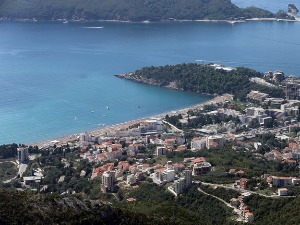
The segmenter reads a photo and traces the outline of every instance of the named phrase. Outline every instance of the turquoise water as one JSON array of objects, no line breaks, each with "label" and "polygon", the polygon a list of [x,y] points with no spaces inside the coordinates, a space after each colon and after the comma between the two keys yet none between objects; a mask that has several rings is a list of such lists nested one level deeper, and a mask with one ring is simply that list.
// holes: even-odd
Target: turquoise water
[{"label": "turquoise water", "polygon": [[288,11],[288,4],[293,3],[291,4],[295,4],[299,9],[300,7],[300,0],[232,0],[230,1],[240,7],[244,7],[255,6],[264,9],[268,10],[274,13],[279,11],[280,10]]},{"label": "turquoise water", "polygon": [[[173,64],[201,60],[205,63],[212,62],[224,64],[231,66],[244,66],[253,68],[263,72],[278,69],[283,70],[289,74],[300,75],[299,53],[300,47],[300,23],[274,22],[253,22],[236,24],[183,22],[139,24],[105,22],[89,23],[26,23],[0,22],[0,143],[28,143],[98,128],[100,124],[114,124],[138,118],[149,116],[206,101],[208,97],[130,82],[122,79],[114,78],[114,74],[133,71],[143,66]],[[101,29],[90,28],[101,26],[105,27]]]}]

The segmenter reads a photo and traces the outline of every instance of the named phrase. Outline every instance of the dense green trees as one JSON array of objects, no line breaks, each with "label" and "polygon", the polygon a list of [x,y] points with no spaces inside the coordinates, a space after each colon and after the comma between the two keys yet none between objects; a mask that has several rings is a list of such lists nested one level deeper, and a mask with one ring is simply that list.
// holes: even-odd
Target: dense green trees
[{"label": "dense green trees", "polygon": [[262,77],[262,73],[247,68],[239,67],[234,70],[228,71],[221,69],[216,69],[212,66],[192,63],[188,64],[184,64],[170,65],[155,67],[154,66],[146,67],[136,71],[132,77],[138,80],[142,78],[146,79],[154,84],[161,86],[166,86],[171,82],[176,82],[176,86],[181,90],[201,93],[216,94],[221,94],[225,93],[234,94],[237,99],[245,99],[247,94],[252,90],[258,90],[269,94],[274,97],[283,97],[284,93],[282,89],[276,88],[271,88],[250,82],[248,78],[255,77]]},{"label": "dense green trees", "polygon": [[137,21],[150,20],[152,21],[165,20],[170,18],[195,20],[196,19],[219,19],[217,20],[232,19],[242,17],[248,18],[259,17],[273,17],[274,15],[270,12],[252,7],[245,9],[240,9],[229,0],[90,0],[86,1],[74,0],[66,0],[62,1],[54,0],[17,0],[13,1],[9,0],[0,0],[0,17],[16,19],[31,19],[33,18],[45,20],[60,19],[92,19],[115,20],[124,20]]},{"label": "dense green trees", "polygon": [[0,148],[0,159],[12,158],[17,156],[17,151],[18,145],[16,144],[10,144],[8,145],[1,145]]},{"label": "dense green trees", "polygon": [[134,212],[138,211],[148,215],[160,218],[167,218],[171,222],[178,224],[234,224],[234,222],[229,219],[232,215],[231,210],[227,208],[224,204],[212,197],[205,195],[198,191],[196,186],[192,186],[186,193],[175,198],[166,188],[153,184],[145,183],[138,189],[132,190],[129,197],[135,197],[138,201],[134,204],[123,204],[122,206]]},{"label": "dense green trees", "polygon": [[254,213],[255,224],[261,225],[270,224],[274,225],[291,224],[299,224],[300,218],[300,196],[293,198],[267,198],[256,195],[251,195],[245,199],[245,203],[249,206],[250,211]]}]

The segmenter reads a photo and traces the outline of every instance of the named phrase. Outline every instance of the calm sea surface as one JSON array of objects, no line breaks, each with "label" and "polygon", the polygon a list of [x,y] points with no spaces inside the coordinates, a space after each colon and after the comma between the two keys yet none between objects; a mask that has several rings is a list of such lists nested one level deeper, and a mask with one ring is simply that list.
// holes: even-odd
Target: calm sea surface
[{"label": "calm sea surface", "polygon": [[289,74],[300,75],[300,23],[276,22],[251,22],[238,24],[185,22],[138,24],[105,22],[89,23],[26,23],[0,22],[0,144],[13,142],[26,143],[53,138],[60,136],[98,128],[100,124],[114,124],[177,109],[208,100],[208,97],[135,83],[116,78],[114,74],[133,71],[144,66],[172,64],[202,60],[203,63],[213,62],[233,66],[244,66],[253,68],[263,72],[278,69],[282,70]]},{"label": "calm sea surface", "polygon": [[300,0],[232,0],[230,1],[240,7],[244,7],[255,6],[264,9],[268,10],[275,13],[281,10],[287,11],[288,9],[288,4],[291,4],[289,3],[295,4],[299,9],[300,7]]}]

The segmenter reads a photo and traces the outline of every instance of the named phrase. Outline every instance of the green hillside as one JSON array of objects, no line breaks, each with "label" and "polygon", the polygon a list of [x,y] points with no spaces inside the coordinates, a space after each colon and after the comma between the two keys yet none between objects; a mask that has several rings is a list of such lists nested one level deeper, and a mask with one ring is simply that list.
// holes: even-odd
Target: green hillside
[{"label": "green hillside", "polygon": [[140,69],[129,75],[122,76],[120,77],[138,82],[167,87],[171,87],[182,90],[200,93],[213,94],[222,94],[227,93],[235,95],[236,98],[245,99],[246,95],[252,90],[255,90],[267,93],[271,96],[276,97],[284,97],[283,89],[279,88],[272,88],[264,86],[251,82],[248,78],[257,77],[262,77],[263,74],[254,70],[242,67],[238,67],[230,71],[228,71],[221,69],[215,69],[213,66],[193,63],[170,65],[155,67],[153,66]]},{"label": "green hillside", "polygon": [[221,20],[238,18],[243,17],[247,18],[256,17],[273,17],[274,15],[267,11],[254,8],[248,9],[240,9],[229,0],[84,0],[66,0],[62,1],[56,0],[0,0],[0,17],[6,19],[27,19],[50,20],[54,19],[95,20],[118,20],[141,21],[148,20],[155,21],[172,19],[186,19],[190,20],[203,19],[212,19]]}]

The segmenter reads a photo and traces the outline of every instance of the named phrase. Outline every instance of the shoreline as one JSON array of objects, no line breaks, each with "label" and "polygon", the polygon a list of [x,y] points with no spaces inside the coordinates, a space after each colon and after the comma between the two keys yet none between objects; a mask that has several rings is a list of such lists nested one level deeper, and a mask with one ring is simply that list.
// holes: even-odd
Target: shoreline
[{"label": "shoreline", "polygon": [[239,23],[244,23],[250,21],[268,21],[289,22],[300,22],[300,21],[299,17],[295,17],[295,20],[288,19],[268,18],[251,18],[247,19],[229,20],[223,20],[203,19],[197,19],[193,20],[183,19],[161,20],[155,21],[148,20],[142,21],[136,21],[116,20],[104,20],[100,19],[92,20],[83,20],[65,19],[45,20],[38,20],[34,18],[28,19],[14,19],[0,18],[0,21],[9,22],[29,22],[33,23],[40,22],[59,22],[64,23],[62,22],[67,21],[73,23],[77,23],[98,22],[105,22],[126,23],[136,23],[147,24],[152,23],[173,22],[196,22],[217,23],[228,23],[232,24]]},{"label": "shoreline", "polygon": [[66,135],[67,136],[61,136],[56,138],[45,140],[35,142],[26,144],[28,146],[37,146],[40,148],[47,146],[49,146],[50,143],[54,141],[59,141],[60,144],[65,144],[72,141],[76,140],[80,134],[82,134],[86,132],[94,136],[100,136],[104,135],[108,132],[125,129],[129,127],[130,126],[148,119],[153,118],[164,118],[166,114],[170,115],[174,115],[179,114],[186,113],[190,110],[193,110],[198,108],[203,107],[206,105],[216,104],[228,100],[230,100],[232,96],[228,94],[224,94],[222,95],[218,95],[207,101],[176,110],[174,110],[170,111],[143,118],[140,118],[129,121],[124,122],[107,126],[97,129],[88,131],[84,131],[79,133]]}]

